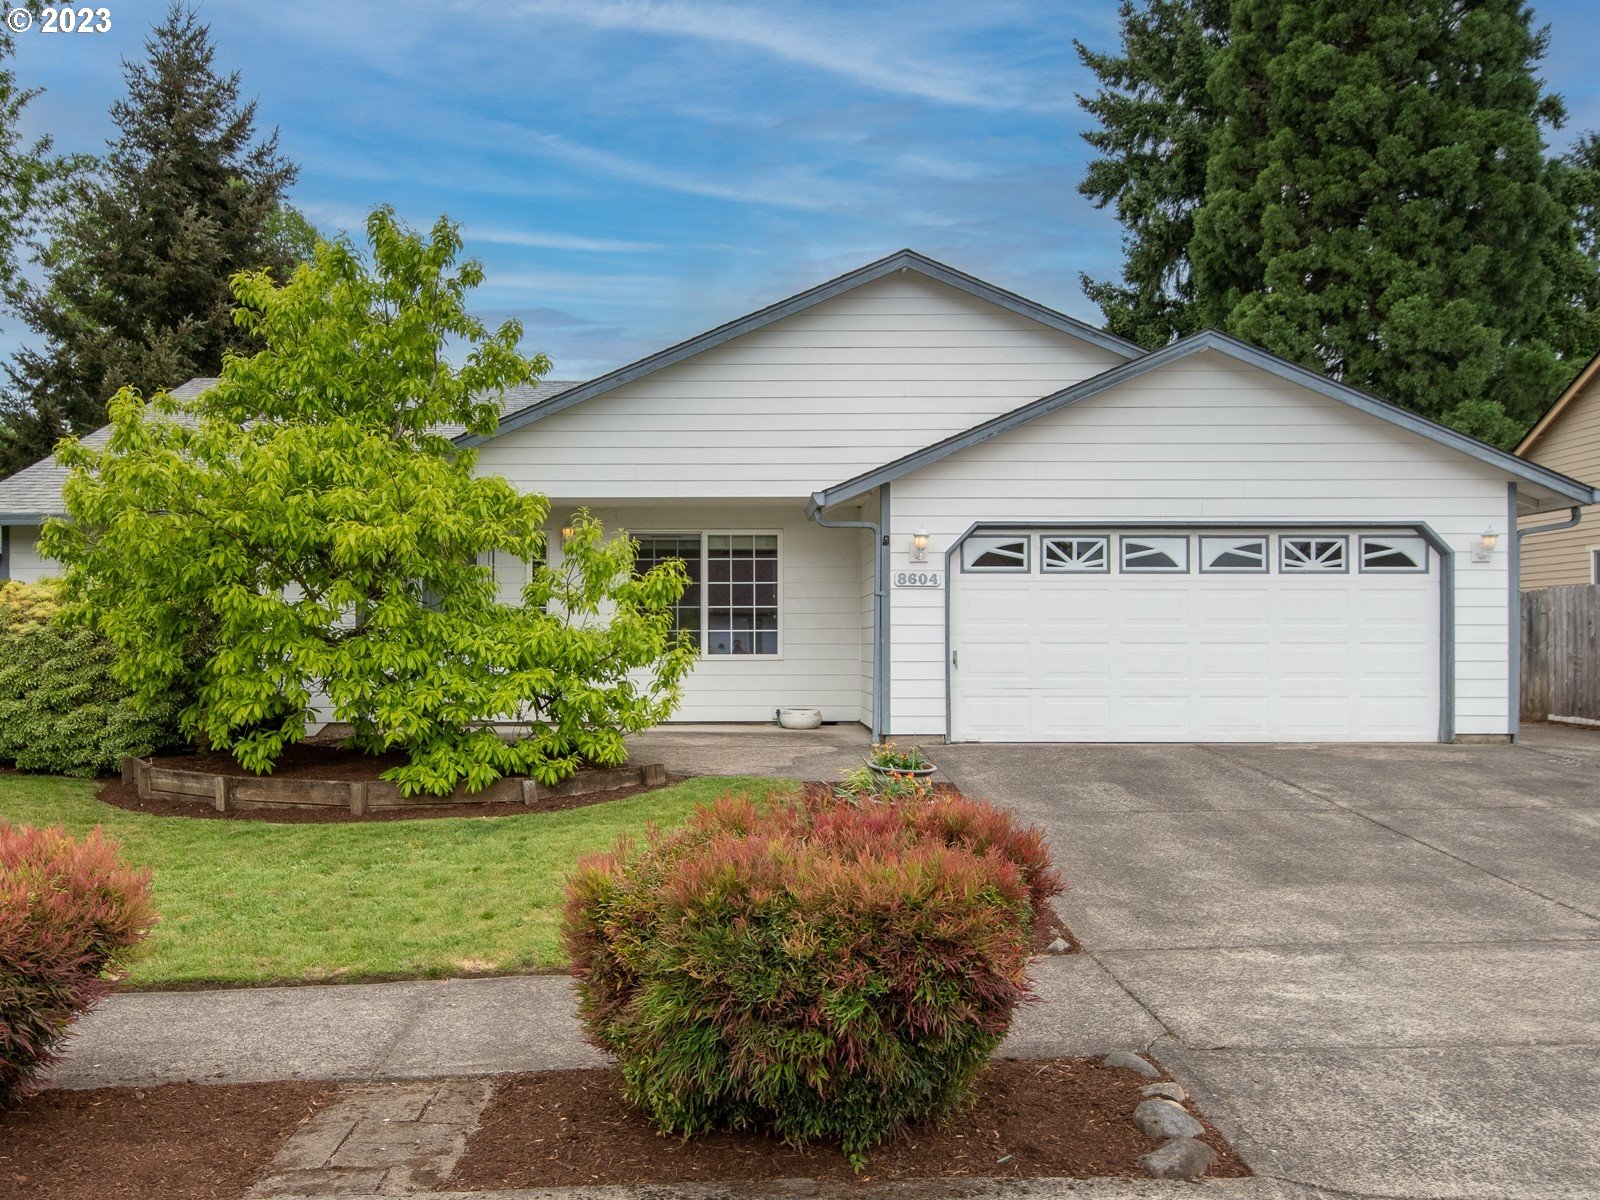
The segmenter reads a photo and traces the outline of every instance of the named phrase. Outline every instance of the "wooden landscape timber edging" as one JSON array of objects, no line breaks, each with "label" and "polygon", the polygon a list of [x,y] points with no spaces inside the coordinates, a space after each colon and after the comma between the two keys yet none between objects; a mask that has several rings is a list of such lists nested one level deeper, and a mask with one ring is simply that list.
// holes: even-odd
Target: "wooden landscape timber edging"
[{"label": "wooden landscape timber edging", "polygon": [[1600,585],[1577,584],[1526,591],[1521,594],[1521,715],[1528,719],[1600,725]]},{"label": "wooden landscape timber edging", "polygon": [[131,757],[122,759],[122,782],[135,785],[140,798],[208,806],[222,813],[265,808],[343,808],[358,816],[372,810],[461,804],[521,802],[530,806],[545,798],[573,796],[637,786],[660,786],[666,782],[665,767],[660,764],[584,771],[552,787],[526,777],[504,777],[480,792],[470,793],[460,784],[451,794],[402,796],[396,784],[385,780],[337,781],[265,776],[234,776],[156,766],[148,759]]}]

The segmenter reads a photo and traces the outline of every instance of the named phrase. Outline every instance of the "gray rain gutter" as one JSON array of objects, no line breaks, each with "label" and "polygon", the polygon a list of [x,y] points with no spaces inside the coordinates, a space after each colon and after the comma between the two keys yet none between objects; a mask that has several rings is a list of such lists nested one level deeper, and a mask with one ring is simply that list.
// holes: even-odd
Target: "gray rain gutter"
[{"label": "gray rain gutter", "polygon": [[806,516],[823,528],[847,529],[853,528],[870,530],[874,538],[874,576],[872,709],[871,735],[874,743],[883,740],[887,725],[889,688],[888,679],[888,634],[889,630],[887,581],[889,562],[888,536],[886,532],[889,522],[889,487],[886,483],[879,488],[880,512],[878,522],[859,520],[831,520],[823,517],[815,494],[807,501]]},{"label": "gray rain gutter", "polygon": [[1567,520],[1523,529],[1513,530],[1519,543],[1523,537],[1571,528],[1579,524],[1582,517],[1582,506],[1575,505],[1570,508],[1570,515]]}]

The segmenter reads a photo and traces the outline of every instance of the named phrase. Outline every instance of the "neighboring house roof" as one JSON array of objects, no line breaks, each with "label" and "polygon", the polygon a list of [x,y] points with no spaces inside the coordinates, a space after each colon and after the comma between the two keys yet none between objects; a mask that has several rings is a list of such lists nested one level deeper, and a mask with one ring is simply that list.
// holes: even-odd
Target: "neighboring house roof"
[{"label": "neighboring house roof", "polygon": [[1600,353],[1597,353],[1581,370],[1576,377],[1520,442],[1514,452],[1520,456],[1526,456],[1536,442],[1544,436],[1576,401],[1579,396],[1600,372]]},{"label": "neighboring house roof", "polygon": [[[62,489],[68,473],[52,456],[0,480],[0,524],[34,524],[46,517],[63,514]],[[547,380],[531,386],[517,386],[507,390],[500,399],[502,416],[542,403],[574,387],[578,381]],[[172,390],[171,395],[181,400],[193,400],[216,383],[215,377],[197,377]],[[103,446],[110,438],[109,424],[83,436],[80,441],[87,446]],[[452,423],[440,426],[437,432],[458,440],[465,432],[464,426]]]},{"label": "neighboring house roof", "polygon": [[[1136,344],[975,277],[909,249],[902,250],[576,386],[560,396],[514,413],[503,420],[494,438],[554,414],[855,289],[900,271],[912,271],[1109,351],[1127,360],[1145,353]],[[463,445],[477,445],[491,439],[466,435],[457,439]]]},{"label": "neighboring house roof", "polygon": [[1154,370],[1204,351],[1213,351],[1255,367],[1495,467],[1575,503],[1590,504],[1600,500],[1600,492],[1587,484],[1530,462],[1217,331],[1207,330],[1183,339],[1065,389],[1059,391],[812,495],[813,511],[849,501],[891,481]]}]

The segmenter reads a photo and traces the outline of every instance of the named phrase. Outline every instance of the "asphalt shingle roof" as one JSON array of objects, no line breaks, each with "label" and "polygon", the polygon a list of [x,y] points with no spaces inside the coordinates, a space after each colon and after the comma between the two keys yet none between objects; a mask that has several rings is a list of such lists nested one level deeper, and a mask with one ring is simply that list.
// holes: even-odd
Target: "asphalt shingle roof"
[{"label": "asphalt shingle roof", "polygon": [[[0,523],[30,523],[40,515],[58,515],[63,512],[62,489],[67,473],[52,456],[0,480]],[[532,386],[518,386],[507,390],[501,398],[501,418],[555,397],[581,382],[546,380]],[[191,380],[171,391],[173,396],[184,400],[196,398],[216,382],[215,378],[202,377]],[[109,439],[111,429],[107,425],[86,435],[80,440],[87,446],[104,445]],[[462,425],[449,424],[439,427],[440,434],[454,438],[466,432]]]}]

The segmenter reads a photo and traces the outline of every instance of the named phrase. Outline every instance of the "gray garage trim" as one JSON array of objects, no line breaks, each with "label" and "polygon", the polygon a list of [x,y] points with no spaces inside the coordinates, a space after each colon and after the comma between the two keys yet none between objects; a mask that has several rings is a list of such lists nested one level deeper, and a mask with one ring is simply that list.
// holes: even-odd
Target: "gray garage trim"
[{"label": "gray garage trim", "polygon": [[1521,539],[1518,533],[1518,508],[1517,485],[1513,482],[1508,485],[1508,519],[1507,532],[1508,548],[1508,726],[1513,743],[1518,742],[1520,735],[1521,646]]},{"label": "gray garage trim", "polygon": [[871,489],[925,467],[1157,369],[1205,351],[1219,353],[1351,407],[1581,504],[1600,503],[1600,491],[1575,479],[1530,462],[1214,330],[1208,329],[952,436],[813,495],[813,502],[823,508],[848,501]]},{"label": "gray garage trim", "polygon": [[1128,360],[1144,354],[1142,347],[909,249],[903,249],[881,259],[569,389],[559,395],[502,417],[497,432],[488,438],[464,434],[455,439],[457,445],[474,446],[551,415],[786,318],[822,302],[899,271],[912,271],[1039,323],[1071,335]]},{"label": "gray garage trim", "polygon": [[1440,687],[1439,742],[1451,743],[1455,735],[1455,623],[1454,600],[1455,572],[1454,555],[1447,543],[1425,522],[1266,522],[1256,521],[1170,522],[1104,521],[1093,522],[1033,521],[974,522],[945,550],[944,643],[944,671],[946,740],[953,734],[951,612],[953,587],[952,556],[959,554],[962,543],[976,532],[989,534],[1121,530],[1192,532],[1242,530],[1370,530],[1394,533],[1407,532],[1422,537],[1438,556],[1440,564],[1439,591],[1440,631],[1439,663]]}]

